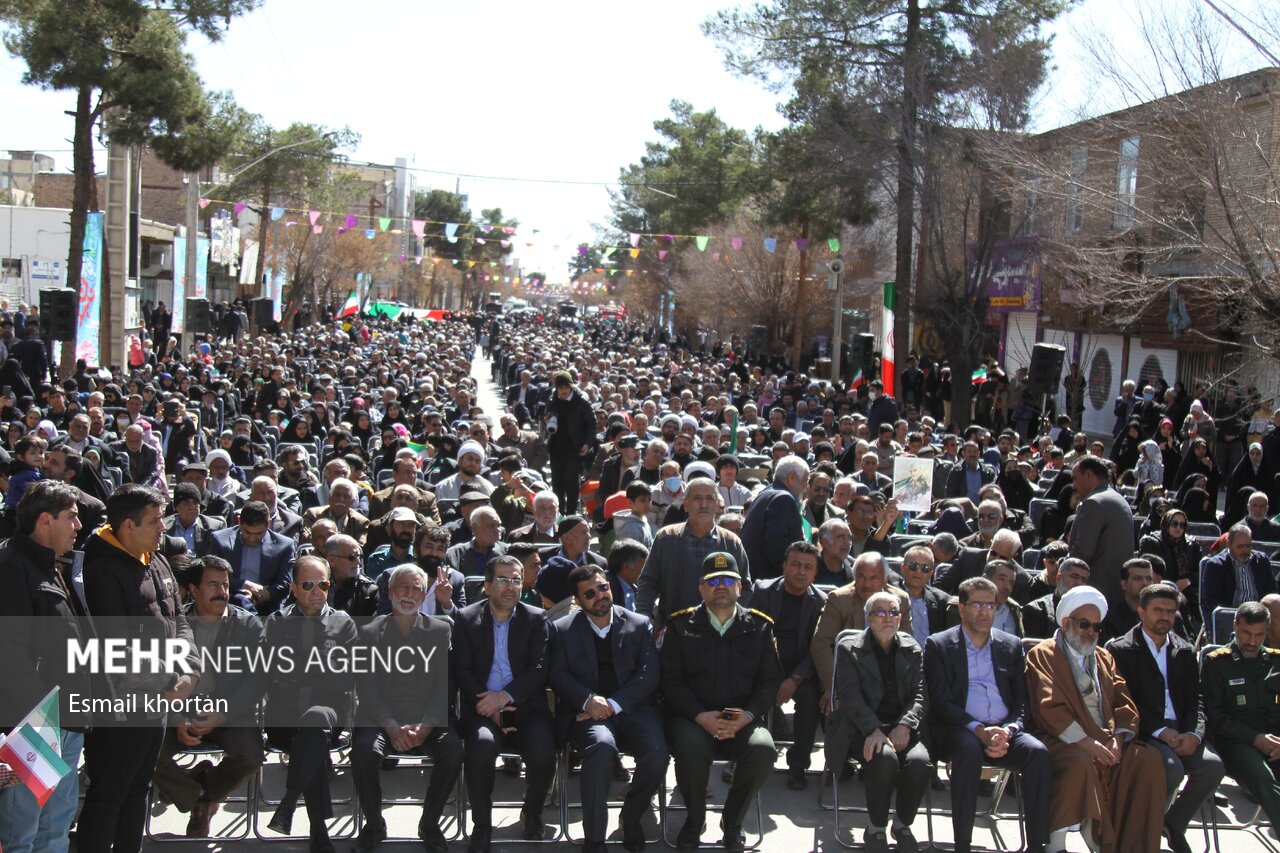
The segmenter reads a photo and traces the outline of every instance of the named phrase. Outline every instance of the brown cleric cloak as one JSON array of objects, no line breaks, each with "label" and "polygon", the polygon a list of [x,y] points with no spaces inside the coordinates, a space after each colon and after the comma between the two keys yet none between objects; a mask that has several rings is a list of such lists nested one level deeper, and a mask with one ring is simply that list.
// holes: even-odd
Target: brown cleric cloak
[{"label": "brown cleric cloak", "polygon": [[1119,764],[1102,771],[1080,745],[1064,743],[1059,736],[1075,721],[1091,737],[1104,742],[1120,729],[1138,733],[1138,710],[1109,652],[1099,647],[1096,652],[1096,667],[1100,690],[1100,708],[1106,727],[1099,728],[1081,696],[1066,651],[1049,638],[1029,651],[1025,662],[1034,732],[1052,753],[1053,789],[1049,828],[1056,830],[1091,819],[1095,839],[1104,853],[1149,853],[1160,849],[1165,801],[1165,779],[1160,753],[1144,743],[1132,739],[1124,748]]}]

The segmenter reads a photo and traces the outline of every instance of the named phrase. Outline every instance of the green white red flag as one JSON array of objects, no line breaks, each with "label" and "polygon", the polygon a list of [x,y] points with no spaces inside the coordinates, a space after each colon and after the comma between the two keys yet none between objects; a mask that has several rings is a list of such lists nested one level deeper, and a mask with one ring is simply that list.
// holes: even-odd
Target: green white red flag
[{"label": "green white red flag", "polygon": [[895,307],[895,284],[892,280],[884,283],[884,306],[882,314],[881,343],[881,368],[880,377],[886,395],[893,396],[895,392],[895,360],[894,337]]},{"label": "green white red flag", "polygon": [[32,793],[41,807],[48,801],[60,780],[72,771],[61,756],[61,736],[59,719],[58,688],[54,687],[39,704],[0,741],[0,762],[6,763]]}]

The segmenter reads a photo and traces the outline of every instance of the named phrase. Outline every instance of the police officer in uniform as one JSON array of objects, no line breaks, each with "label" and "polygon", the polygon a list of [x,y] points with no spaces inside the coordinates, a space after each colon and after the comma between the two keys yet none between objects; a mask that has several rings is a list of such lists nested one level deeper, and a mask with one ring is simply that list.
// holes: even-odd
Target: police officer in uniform
[{"label": "police officer in uniform", "polygon": [[735,557],[723,551],[710,553],[704,560],[699,590],[703,604],[674,613],[665,634],[661,654],[662,688],[669,746],[675,759],[677,782],[687,810],[687,819],[677,838],[677,850],[697,850],[705,818],[705,793],[711,762],[716,758],[732,759],[737,765],[722,815],[723,848],[738,852],[746,847],[741,825],[751,799],[759,792],[772,770],[777,751],[766,723],[783,675],[769,616],[738,605],[742,580]]},{"label": "police officer in uniform", "polygon": [[1245,602],[1238,607],[1234,623],[1235,638],[1230,644],[1212,652],[1205,658],[1202,675],[1202,688],[1207,718],[1207,730],[1230,776],[1236,779],[1262,807],[1272,827],[1280,825],[1280,702],[1280,651],[1263,646],[1271,615],[1266,607],[1258,602]]}]

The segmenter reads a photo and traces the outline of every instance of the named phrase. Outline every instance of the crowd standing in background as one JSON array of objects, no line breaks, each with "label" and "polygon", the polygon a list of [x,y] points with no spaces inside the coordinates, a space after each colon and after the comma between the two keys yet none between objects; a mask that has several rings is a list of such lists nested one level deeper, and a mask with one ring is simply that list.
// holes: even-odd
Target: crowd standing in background
[{"label": "crowd standing in background", "polygon": [[[6,709],[35,707],[47,692],[225,699],[228,712],[182,718],[144,713],[110,726],[63,706],[61,757],[89,777],[78,819],[79,775],[68,774],[42,807],[22,784],[0,788],[0,842],[6,851],[62,850],[74,819],[78,850],[139,851],[151,791],[189,815],[188,836],[205,837],[221,804],[263,765],[265,744],[290,755],[285,794],[266,827],[287,837],[303,804],[312,851],[331,851],[330,749],[346,729],[364,822],[354,850],[369,853],[385,840],[380,775],[405,754],[432,757],[418,835],[427,850],[447,850],[440,814],[461,773],[471,814],[468,850],[489,850],[498,753],[517,754],[526,781],[521,830],[526,841],[547,838],[542,813],[563,744],[580,760],[586,849],[605,850],[606,792],[623,752],[637,761],[619,819],[626,851],[646,849],[643,821],[671,760],[686,815],[675,844],[696,850],[704,834],[708,772],[715,758],[734,762],[718,843],[744,850],[743,820],[786,741],[786,786],[804,790],[819,734],[830,774],[859,773],[867,789],[866,850],[919,850],[911,827],[940,763],[948,762],[956,850],[968,850],[984,764],[1018,771],[1030,851],[1062,851],[1073,831],[1104,852],[1188,851],[1187,825],[1226,774],[1246,788],[1273,824],[1280,818],[1280,593],[1275,577],[1280,548],[1280,409],[1265,413],[1251,390],[1124,382],[1109,437],[1079,431],[1086,381],[1074,363],[1063,380],[1068,410],[1041,418],[1022,371],[1008,378],[992,364],[969,413],[952,410],[950,368],[909,357],[890,397],[879,379],[848,388],[744,357],[738,338],[680,337],[626,322],[459,314],[438,322],[333,317],[251,337],[239,306],[221,306],[213,334],[179,346],[167,308],[146,306],[146,333],[123,370],[77,369],[59,384],[23,345],[40,321],[28,312],[0,312],[7,359],[0,368],[0,527],[0,695]],[[447,637],[451,690],[438,719],[421,676],[263,679],[201,669],[177,677],[51,679],[41,657],[116,617],[202,650],[232,646],[429,648]],[[895,495],[895,459],[933,461],[928,511],[906,513]],[[184,767],[174,757],[196,746],[217,746],[223,757]]]}]

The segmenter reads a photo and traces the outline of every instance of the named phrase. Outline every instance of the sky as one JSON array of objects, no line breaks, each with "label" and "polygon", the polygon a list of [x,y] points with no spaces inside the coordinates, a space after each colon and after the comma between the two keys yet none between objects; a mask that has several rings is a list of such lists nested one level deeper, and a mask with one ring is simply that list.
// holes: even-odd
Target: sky
[{"label": "sky", "polygon": [[[188,44],[207,87],[232,90],[240,104],[278,127],[298,121],[356,129],[362,141],[346,154],[353,160],[390,164],[404,156],[416,170],[419,187],[462,188],[473,211],[496,206],[522,223],[516,245],[524,270],[542,269],[556,279],[578,243],[591,241],[609,217],[608,186],[616,182],[620,168],[642,157],[645,142],[656,138],[652,122],[668,114],[671,99],[687,100],[700,110],[712,107],[735,127],[776,129],[783,124],[775,108],[780,96],[725,70],[718,47],[699,30],[703,20],[737,0],[652,0],[644,4],[574,0],[534,3],[497,0],[483,4],[370,0],[349,4],[325,0],[268,0],[250,15],[233,20],[222,42]],[[1044,130],[1114,105],[1114,95],[1091,84],[1083,58],[1082,40],[1096,31],[1115,40],[1118,51],[1132,51],[1140,0],[1085,0],[1055,23],[1054,71],[1038,100],[1035,125]],[[43,150],[55,158],[58,171],[70,170],[71,96],[21,85],[22,61],[0,52],[0,102],[6,106],[0,149]],[[1235,59],[1244,68],[1265,64],[1252,48],[1237,45]],[[1234,8],[1253,9],[1254,0],[1238,0]]]}]

